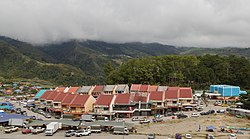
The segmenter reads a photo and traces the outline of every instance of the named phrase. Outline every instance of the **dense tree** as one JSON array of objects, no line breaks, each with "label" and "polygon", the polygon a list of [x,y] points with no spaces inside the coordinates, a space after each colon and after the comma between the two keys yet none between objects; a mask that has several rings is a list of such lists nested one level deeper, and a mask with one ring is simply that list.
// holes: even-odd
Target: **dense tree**
[{"label": "dense tree", "polygon": [[243,57],[229,56],[207,55],[195,57],[196,56],[187,56],[167,55],[165,56],[150,57],[142,58],[132,59],[125,63],[121,65],[111,72],[107,77],[110,84],[123,83],[138,83],[151,84],[174,85],[180,85],[191,86],[198,89],[203,89],[211,84],[225,84],[238,85],[246,89],[249,89],[250,80],[250,63],[247,59]]}]

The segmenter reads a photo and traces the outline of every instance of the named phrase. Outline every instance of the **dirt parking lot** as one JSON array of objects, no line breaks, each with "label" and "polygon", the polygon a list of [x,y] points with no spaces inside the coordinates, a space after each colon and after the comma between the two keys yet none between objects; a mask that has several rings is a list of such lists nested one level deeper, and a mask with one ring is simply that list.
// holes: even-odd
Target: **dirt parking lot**
[{"label": "dirt parking lot", "polygon": [[[250,128],[250,120],[246,119],[241,119],[225,114],[216,114],[212,115],[200,116],[197,118],[193,117],[184,119],[168,120],[164,122],[160,123],[153,123],[146,125],[137,125],[137,130],[139,134],[155,133],[164,136],[171,136],[175,134],[175,133],[179,133],[183,134],[190,133],[193,137],[198,139],[201,138],[205,138],[205,136],[208,132],[204,131],[206,130],[206,126],[212,125],[216,127],[216,131],[213,133],[216,138],[226,139],[227,138],[229,133],[225,133],[219,132],[220,130],[219,126],[225,126],[242,127],[246,127]],[[250,139],[250,132],[248,131],[242,131],[245,133],[242,135],[238,135],[238,139]],[[201,128],[201,132],[197,132],[198,128],[199,130],[199,124]]]}]

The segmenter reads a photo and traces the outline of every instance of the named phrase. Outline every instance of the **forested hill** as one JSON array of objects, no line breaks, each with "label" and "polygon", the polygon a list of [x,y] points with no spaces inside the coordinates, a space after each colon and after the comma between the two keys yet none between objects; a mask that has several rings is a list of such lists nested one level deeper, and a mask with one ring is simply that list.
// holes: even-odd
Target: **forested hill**
[{"label": "forested hill", "polygon": [[132,59],[113,70],[110,70],[107,81],[109,84],[124,83],[159,84],[163,85],[176,86],[191,86],[196,89],[206,88],[212,84],[223,84],[238,85],[245,89],[249,89],[250,80],[250,61],[243,57],[230,56],[224,57],[216,55],[192,56],[164,55],[166,56],[158,56],[154,57],[140,58]]},{"label": "forested hill", "polygon": [[[0,37],[0,52],[1,56],[0,63],[1,61],[0,70],[0,79],[19,78],[32,78],[46,80],[56,84],[72,85],[83,84],[87,85],[96,84],[106,84],[106,74],[110,73],[110,71],[122,64],[123,66],[129,59],[146,57],[155,56],[174,55],[203,55],[207,53],[214,55],[214,54],[225,55],[229,55],[233,54],[239,56],[244,56],[249,58],[250,56],[249,48],[244,49],[242,48],[225,48],[217,49],[182,47],[178,47],[156,43],[142,43],[138,42],[130,43],[110,43],[99,41],[94,41],[88,40],[82,41],[74,40],[61,43],[38,46],[34,46],[30,44],[9,38],[5,37]],[[163,83],[167,83],[165,79]],[[155,57],[151,58],[155,60]],[[128,83],[132,83],[129,80]],[[154,83],[160,83],[159,81]]]}]

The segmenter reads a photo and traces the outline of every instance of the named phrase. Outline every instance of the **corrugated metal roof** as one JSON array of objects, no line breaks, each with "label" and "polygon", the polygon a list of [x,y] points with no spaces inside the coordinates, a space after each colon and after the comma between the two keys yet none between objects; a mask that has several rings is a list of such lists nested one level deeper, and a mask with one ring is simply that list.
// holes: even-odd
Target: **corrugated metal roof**
[{"label": "corrugated metal roof", "polygon": [[166,91],[168,87],[169,86],[158,86],[157,92],[158,91]]},{"label": "corrugated metal roof", "polygon": [[78,92],[87,93],[89,92],[92,87],[93,86],[82,86],[78,91]]},{"label": "corrugated metal roof", "polygon": [[27,116],[26,116],[18,114],[14,114],[0,113],[0,123],[4,122],[8,122],[10,118],[11,119],[28,119],[31,117]]},{"label": "corrugated metal roof", "polygon": [[40,90],[35,96],[35,98],[39,98],[48,90]]},{"label": "corrugated metal roof", "polygon": [[125,90],[128,85],[124,84],[119,84],[121,85],[117,85],[117,87],[115,91],[125,91]]},{"label": "corrugated metal roof", "polygon": [[113,91],[116,85],[106,85],[103,90],[103,91],[107,91],[108,92]]}]

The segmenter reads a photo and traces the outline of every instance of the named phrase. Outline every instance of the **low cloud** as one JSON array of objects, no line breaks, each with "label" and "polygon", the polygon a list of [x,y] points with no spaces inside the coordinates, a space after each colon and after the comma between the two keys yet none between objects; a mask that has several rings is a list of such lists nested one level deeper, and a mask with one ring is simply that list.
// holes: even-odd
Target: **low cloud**
[{"label": "low cloud", "polygon": [[35,44],[51,43],[65,41],[72,39],[87,39],[121,43],[138,41],[143,42],[156,42],[181,46],[214,47],[236,46],[237,47],[249,47],[250,41],[250,7],[249,9],[250,1],[244,0],[153,0],[65,0],[0,0],[0,35],[6,36]]}]

